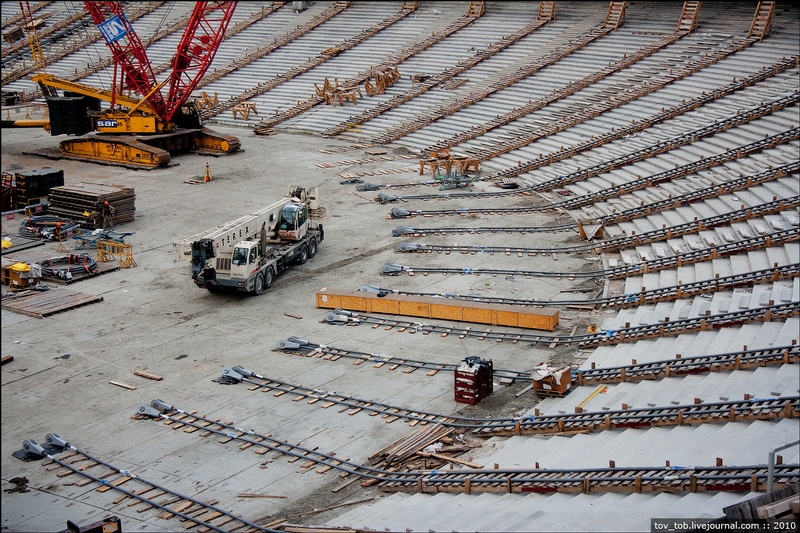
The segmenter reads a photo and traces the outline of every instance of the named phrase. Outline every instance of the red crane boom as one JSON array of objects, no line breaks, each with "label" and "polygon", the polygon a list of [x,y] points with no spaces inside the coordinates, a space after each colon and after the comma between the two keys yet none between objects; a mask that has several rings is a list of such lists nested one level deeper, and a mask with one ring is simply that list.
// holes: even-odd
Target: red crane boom
[{"label": "red crane boom", "polygon": [[[147,96],[157,84],[150,61],[146,54],[144,46],[126,16],[120,2],[110,1],[85,1],[84,5],[103,35],[109,48],[113,55],[115,68],[111,91],[116,94],[121,94],[123,89],[130,89],[142,96]],[[163,97],[159,91],[155,91],[148,99],[150,106],[162,117],[166,106]],[[117,84],[118,67],[123,71],[119,74],[125,76],[125,83]]]},{"label": "red crane boom", "polygon": [[[236,2],[227,1],[209,2],[196,2],[173,60],[169,83],[169,93],[165,99],[161,93],[143,44],[127,19],[119,1],[93,1],[87,0],[83,3],[101,32],[113,55],[115,67],[114,85],[112,92],[118,92],[125,88],[130,89],[142,96],[148,96],[148,102],[152,108],[165,123],[170,123],[182,106],[187,101],[212,62],[223,38],[236,6]],[[116,68],[122,69],[126,84],[117,86]]]},{"label": "red crane boom", "polygon": [[164,118],[169,123],[194,90],[211,64],[228,26],[237,3],[223,0],[222,2],[197,2],[185,30],[174,59],[166,110]]}]

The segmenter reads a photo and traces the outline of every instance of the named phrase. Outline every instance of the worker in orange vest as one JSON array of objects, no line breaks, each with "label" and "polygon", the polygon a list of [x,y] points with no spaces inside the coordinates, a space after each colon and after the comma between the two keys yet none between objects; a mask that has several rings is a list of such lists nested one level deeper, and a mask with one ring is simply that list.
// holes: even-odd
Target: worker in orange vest
[{"label": "worker in orange vest", "polygon": [[102,225],[103,230],[107,229],[113,225],[113,216],[115,213],[116,209],[107,202],[109,201],[104,201],[101,209]]}]

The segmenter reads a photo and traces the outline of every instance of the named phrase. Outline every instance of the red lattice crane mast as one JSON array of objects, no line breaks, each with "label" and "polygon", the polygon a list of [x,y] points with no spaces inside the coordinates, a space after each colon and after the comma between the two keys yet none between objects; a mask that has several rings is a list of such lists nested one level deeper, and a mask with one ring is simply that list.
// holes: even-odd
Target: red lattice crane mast
[{"label": "red lattice crane mast", "polygon": [[173,64],[166,109],[166,119],[170,121],[184,102],[188,99],[211,64],[225,33],[237,2],[197,2],[180,43]]},{"label": "red lattice crane mast", "polygon": [[[123,8],[119,2],[92,1],[85,1],[84,5],[96,25],[100,28],[114,59],[114,73],[111,90],[112,94],[122,94],[123,89],[130,89],[142,96],[147,96],[157,84],[151,65],[143,44],[125,15]],[[162,116],[165,105],[161,93],[157,91],[152,95],[148,97],[148,101],[155,112]],[[118,80],[123,82],[118,85]]]}]

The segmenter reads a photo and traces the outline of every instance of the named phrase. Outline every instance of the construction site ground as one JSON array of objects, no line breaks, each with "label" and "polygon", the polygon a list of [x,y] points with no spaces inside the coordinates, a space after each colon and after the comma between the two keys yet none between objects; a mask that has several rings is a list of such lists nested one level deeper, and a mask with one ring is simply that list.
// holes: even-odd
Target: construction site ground
[{"label": "construction site ground", "polygon": [[[582,361],[578,346],[501,342],[417,333],[381,327],[322,324],[329,310],[315,308],[316,292],[324,288],[354,290],[365,284],[410,291],[546,299],[575,298],[574,283],[551,278],[517,279],[502,276],[446,275],[380,276],[384,263],[413,264],[415,254],[395,254],[393,248],[404,239],[391,236],[395,226],[468,226],[513,224],[490,215],[389,220],[390,207],[374,200],[378,192],[357,192],[339,173],[416,167],[417,160],[390,157],[409,153],[405,148],[383,147],[389,160],[352,166],[317,164],[372,158],[365,147],[296,132],[259,137],[247,129],[214,127],[240,137],[243,151],[217,159],[195,154],[176,155],[170,168],[148,171],[37,157],[30,153],[54,148],[59,140],[38,129],[3,130],[2,171],[11,172],[52,167],[64,170],[66,184],[88,182],[132,187],[136,195],[135,220],[117,229],[128,233],[136,265],[70,284],[69,290],[102,297],[101,301],[39,318],[2,310],[2,354],[14,360],[2,366],[3,531],[63,530],[67,520],[83,525],[112,514],[91,486],[79,488],[42,467],[39,461],[24,462],[12,456],[28,438],[43,442],[46,434],[57,433],[75,447],[155,479],[166,475],[183,479],[178,491],[219,501],[222,506],[251,520],[288,518],[288,523],[319,524],[348,505],[325,513],[302,514],[346,502],[380,496],[380,491],[355,483],[335,494],[330,488],[342,483],[336,473],[299,473],[239,447],[174,431],[156,422],[131,419],[140,404],[159,398],[185,410],[195,411],[359,462],[412,430],[405,422],[326,410],[282,396],[250,392],[244,384],[224,386],[215,382],[224,368],[241,365],[262,375],[310,387],[436,413],[503,417],[534,406],[538,400],[526,383],[502,384],[495,379],[493,395],[474,407],[454,402],[452,373],[404,372],[343,359],[332,361],[272,351],[279,341],[293,335],[320,344],[388,356],[456,364],[469,355],[492,359],[495,368],[526,371],[543,362],[562,364]],[[175,261],[172,243],[242,216],[280,198],[290,186],[319,187],[326,236],[316,257],[283,273],[263,295],[213,294],[192,284],[189,261]],[[506,268],[568,272],[602,267],[595,256],[521,257],[505,257]],[[551,233],[482,235],[480,242],[496,246],[558,246],[577,242],[577,231]],[[164,521],[124,506],[113,506],[126,531],[159,531]],[[562,309],[555,335],[582,333],[593,320],[590,311]],[[502,207],[530,205],[540,200],[531,196],[445,203]],[[481,255],[443,254],[431,262],[449,267],[481,267]],[[371,183],[400,183],[432,179],[413,170],[362,178]],[[514,216],[514,225],[538,226],[566,221],[555,213]],[[24,252],[44,259],[61,255],[54,241]],[[3,235],[15,240],[21,216],[3,222]],[[28,492],[8,492],[13,478],[28,478]],[[469,236],[437,237],[441,244],[469,241]],[[236,498],[246,492],[286,497],[258,499]],[[437,187],[407,189],[407,194],[438,193]],[[415,202],[413,209],[433,209],[437,202]],[[135,370],[160,376],[160,381],[137,377]],[[605,287],[584,281],[594,296]],[[453,325],[485,330],[492,326],[462,323]],[[79,253],[70,241],[63,244],[72,253]],[[212,180],[203,181],[207,163]]]}]

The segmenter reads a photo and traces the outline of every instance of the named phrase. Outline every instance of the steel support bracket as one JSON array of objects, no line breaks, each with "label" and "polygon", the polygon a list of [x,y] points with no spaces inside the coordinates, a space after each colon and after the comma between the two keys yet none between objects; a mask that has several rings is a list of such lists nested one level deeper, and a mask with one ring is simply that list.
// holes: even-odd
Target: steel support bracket
[{"label": "steel support bracket", "polygon": [[37,440],[31,439],[26,439],[23,443],[23,449],[29,453],[41,456],[46,458],[47,454],[42,446],[38,444]]},{"label": "steel support bracket", "polygon": [[162,413],[169,411],[176,411],[177,409],[173,406],[159,399],[155,399],[151,401],[150,406]]},{"label": "steel support bracket", "polygon": [[56,446],[63,449],[66,449],[70,447],[69,443],[65,440],[61,438],[58,434],[54,433],[48,433],[45,438],[46,442],[51,445]]},{"label": "steel support bracket", "polygon": [[163,413],[147,404],[142,403],[138,406],[137,410],[137,414],[153,417],[159,417]]},{"label": "steel support bracket", "polygon": [[222,372],[223,377],[235,380],[237,382],[241,382],[244,376],[233,370],[228,368],[224,368]]}]

